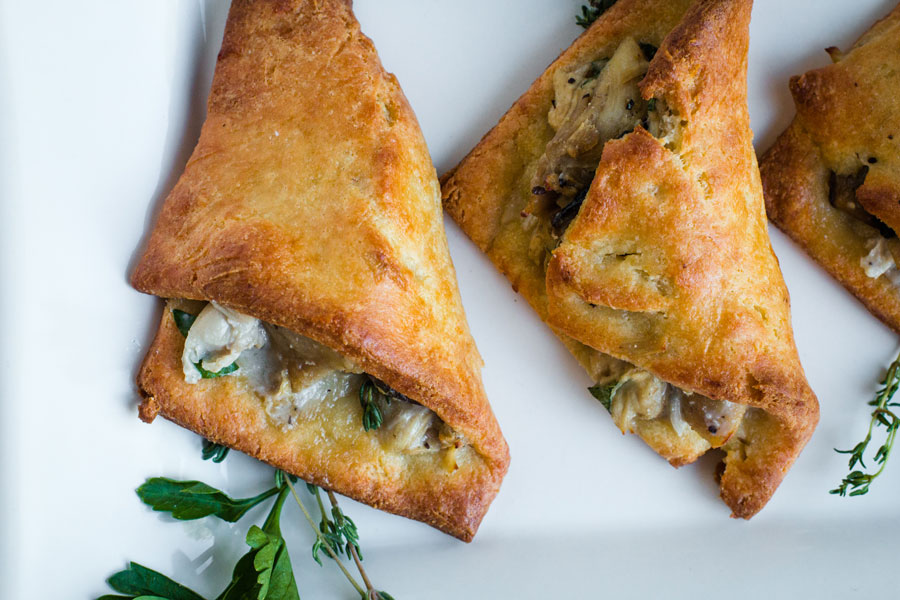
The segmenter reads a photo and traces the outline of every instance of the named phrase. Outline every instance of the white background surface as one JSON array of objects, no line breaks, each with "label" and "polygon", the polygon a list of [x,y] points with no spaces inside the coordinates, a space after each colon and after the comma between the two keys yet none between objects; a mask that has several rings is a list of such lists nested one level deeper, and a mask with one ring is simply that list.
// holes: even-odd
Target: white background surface
[{"label": "white background surface", "polygon": [[[137,420],[133,376],[156,325],[161,303],[129,289],[125,277],[158,208],[196,142],[227,9],[221,1],[0,1],[0,470],[0,598],[91,598],[108,592],[103,580],[131,559],[162,571],[212,597],[224,588],[250,523],[177,523],[145,508],[131,491],[150,475],[202,479],[240,497],[268,485],[269,469],[234,453],[221,465],[200,461],[200,438],[160,419],[150,427]],[[457,228],[447,220],[449,240],[471,329],[485,359],[485,384],[512,451],[512,468],[474,543],[466,546],[420,524],[343,501],[359,526],[370,576],[396,598],[781,597],[897,597],[896,565],[900,525],[900,456],[865,498],[841,499],[826,494],[846,472],[846,461],[831,448],[852,446],[865,432],[874,385],[899,345],[893,335],[774,229],[771,236],[790,290],[798,349],[823,411],[816,435],[766,509],[750,522],[730,520],[712,477],[713,459],[675,471],[632,436],[622,437],[585,388],[591,383],[557,340]],[[356,0],[357,15],[416,110],[439,173],[454,166],[553,58],[581,32],[573,23],[579,0]],[[787,77],[828,63],[823,47],[848,44],[894,5],[891,0],[757,0],[751,34],[750,105],[758,149],[766,149],[792,116]],[[283,520],[303,598],[355,598],[333,565],[319,568],[307,555],[312,537],[294,506]]]}]

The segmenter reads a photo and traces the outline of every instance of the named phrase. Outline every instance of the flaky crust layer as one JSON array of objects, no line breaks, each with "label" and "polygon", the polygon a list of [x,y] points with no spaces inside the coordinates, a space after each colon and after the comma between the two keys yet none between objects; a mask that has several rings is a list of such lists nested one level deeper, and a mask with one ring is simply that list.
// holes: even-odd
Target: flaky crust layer
[{"label": "flaky crust layer", "polygon": [[[528,299],[542,317],[579,354],[571,339],[646,369],[680,388],[752,407],[736,442],[728,444],[721,493],[735,516],[749,518],[764,506],[813,432],[818,419],[818,404],[804,377],[791,332],[788,295],[768,239],[761,191],[746,106],[746,57],[751,0],[704,0],[680,3],[657,0],[621,0],[554,62],[462,163],[443,179],[445,207]],[[660,45],[641,87],[643,97],[661,99],[679,115],[678,134],[666,145],[641,128],[607,144],[586,200],[552,257],[545,277],[543,266],[529,259],[518,213],[530,194],[530,168],[553,134],[546,118],[554,95],[552,81],[554,71],[609,53],[625,36]],[[644,439],[668,459],[664,443]]]},{"label": "flaky crust layer", "polygon": [[876,316],[900,333],[900,293],[888,277],[869,278],[861,266],[861,261],[868,253],[866,233],[876,234],[830,203],[830,173],[849,175],[863,168],[868,169],[863,185],[856,190],[856,199],[868,212],[875,215],[895,231],[900,227],[900,95],[900,10],[899,6],[862,36],[846,54],[829,48],[835,63],[791,79],[790,86],[797,109],[797,117],[760,160],[768,217],[854,295]]},{"label": "flaky crust layer", "polygon": [[[348,3],[340,0],[235,0],[232,4],[208,102],[208,113],[199,141],[182,176],[166,200],[145,251],[131,278],[136,289],[163,297],[211,300],[299,333],[335,349],[395,389],[434,411],[475,447],[491,474],[470,478],[472,487],[492,481],[490,490],[469,489],[472,498],[491,498],[508,464],[508,449],[484,393],[480,372],[482,362],[468,330],[443,229],[437,180],[419,126],[395,78],[383,70],[371,41],[362,34]],[[172,377],[149,373],[155,363],[149,358],[138,380],[144,396],[165,415],[192,428],[201,416],[172,411],[183,390]],[[247,438],[225,440],[261,457],[266,450],[247,432]],[[468,540],[475,531],[470,521],[438,526]],[[334,474],[330,488],[352,496],[359,486]],[[428,521],[429,513],[418,515],[419,503],[405,508],[395,504],[388,509]],[[176,351],[158,343],[154,351]],[[359,492],[360,499],[376,497]]]}]

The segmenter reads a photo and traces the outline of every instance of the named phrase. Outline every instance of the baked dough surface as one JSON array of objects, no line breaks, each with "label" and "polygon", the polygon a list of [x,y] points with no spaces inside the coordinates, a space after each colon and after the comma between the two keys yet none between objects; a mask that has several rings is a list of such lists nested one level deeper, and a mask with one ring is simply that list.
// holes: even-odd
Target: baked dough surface
[{"label": "baked dough surface", "polygon": [[[892,329],[900,333],[900,288],[886,276],[869,277],[860,265],[871,249],[866,244],[879,232],[831,204],[833,176],[849,176],[865,169],[864,182],[855,191],[855,201],[895,232],[900,226],[900,60],[900,6],[868,30],[846,53],[829,48],[834,64],[791,78],[790,87],[797,110],[794,121],[762,158],[760,164],[769,218]],[[900,243],[895,238],[886,242],[896,262],[900,262]]]},{"label": "baked dough surface", "polygon": [[232,4],[208,102],[208,113],[199,141],[181,177],[164,204],[145,251],[131,278],[138,290],[167,298],[210,300],[316,340],[353,360],[360,368],[428,408],[469,442],[473,454],[465,467],[450,473],[417,462],[391,463],[366,444],[349,449],[310,444],[307,434],[283,435],[263,420],[257,400],[228,377],[187,385],[177,362],[183,344],[166,313],[137,380],[145,401],[140,412],[147,421],[159,413],[214,441],[238,448],[286,470],[364,502],[429,523],[460,538],[471,540],[508,467],[508,450],[484,392],[480,373],[482,362],[468,330],[443,229],[438,181],[416,119],[394,77],[383,70],[371,41],[362,34],[348,2],[337,0],[235,0]]},{"label": "baked dough surface", "polygon": [[[686,391],[749,406],[740,430],[726,446],[725,470],[721,480],[722,495],[735,516],[749,518],[764,506],[813,432],[818,419],[818,403],[806,381],[794,345],[787,292],[767,235],[764,207],[746,105],[746,63],[750,0],[701,0],[697,2],[658,0],[620,0],[571,46],[538,79],[460,165],[442,178],[445,207],[477,245],[483,249],[590,372],[598,351],[633,364]],[[554,98],[554,72],[607,56],[627,37],[659,47],[640,86],[644,100],[655,98],[677,116],[672,135],[660,140],[641,127],[607,144],[584,203],[547,264],[534,258],[521,214],[530,199],[533,167],[554,133],[546,119]],[[648,444],[677,466],[694,459],[710,447],[657,422],[658,426],[637,432]]]}]

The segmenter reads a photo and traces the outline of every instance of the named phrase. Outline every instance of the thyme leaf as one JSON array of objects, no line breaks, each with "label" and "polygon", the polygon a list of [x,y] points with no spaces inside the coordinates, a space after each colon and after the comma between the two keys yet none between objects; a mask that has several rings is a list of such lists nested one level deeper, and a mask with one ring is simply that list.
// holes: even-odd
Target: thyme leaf
[{"label": "thyme leaf", "polygon": [[393,399],[412,402],[409,398],[372,376],[367,374],[365,380],[359,388],[359,398],[363,411],[363,426],[365,431],[377,429],[383,424],[383,415],[379,403],[383,402],[389,405]]},{"label": "thyme leaf", "polygon": [[[895,394],[900,387],[900,354],[888,368],[887,372],[874,399],[868,403],[873,409],[866,437],[849,450],[834,449],[837,453],[849,455],[848,466],[850,472],[835,489],[830,490],[829,493],[841,496],[859,496],[867,494],[871,484],[883,471],[891,454],[900,424],[900,417],[891,409],[898,407],[900,403],[892,401]],[[872,459],[878,467],[875,472],[868,472],[854,468],[858,465],[868,470],[863,458],[875,434],[880,428],[884,429],[884,441],[876,451]]]},{"label": "thyme leaf", "polygon": [[204,438],[202,442],[202,448],[201,455],[203,460],[211,460],[215,463],[221,463],[227,456],[230,449],[226,446],[216,443]]}]

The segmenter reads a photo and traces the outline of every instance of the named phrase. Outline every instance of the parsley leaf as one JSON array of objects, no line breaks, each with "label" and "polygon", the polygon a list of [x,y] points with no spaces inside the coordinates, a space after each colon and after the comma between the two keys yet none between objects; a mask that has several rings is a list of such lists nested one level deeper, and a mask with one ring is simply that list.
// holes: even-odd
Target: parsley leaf
[{"label": "parsley leaf", "polygon": [[115,573],[106,581],[115,591],[130,595],[126,596],[115,596],[107,595],[97,599],[99,600],[118,598],[139,598],[143,600],[159,599],[164,600],[205,600],[199,594],[159,573],[132,561],[126,570]]},{"label": "parsley leaf", "polygon": [[141,500],[155,510],[162,512],[170,512],[174,518],[181,520],[192,520],[212,515],[229,522],[234,522],[241,518],[248,510],[270,497],[278,493],[278,488],[272,488],[252,498],[240,499],[233,499],[222,492],[204,483],[197,481],[178,481],[161,477],[149,478],[136,491]]},{"label": "parsley leaf", "polygon": [[289,491],[288,487],[283,487],[262,528],[252,526],[245,539],[251,550],[240,559],[234,569],[231,583],[216,600],[246,600],[252,598],[259,600],[300,600],[287,548],[280,530],[280,516],[283,505]]}]

